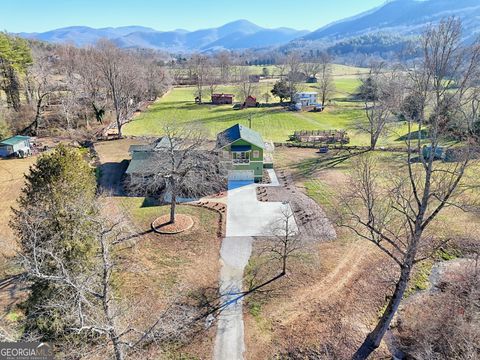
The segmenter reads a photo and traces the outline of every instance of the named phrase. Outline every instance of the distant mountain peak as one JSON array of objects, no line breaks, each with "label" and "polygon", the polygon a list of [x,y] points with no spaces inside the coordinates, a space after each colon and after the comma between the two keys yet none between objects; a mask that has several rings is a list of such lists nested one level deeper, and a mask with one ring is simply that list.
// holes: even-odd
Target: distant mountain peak
[{"label": "distant mountain peak", "polygon": [[203,29],[195,31],[190,31],[183,29],[179,29],[171,31],[158,31],[148,27],[136,26],[108,27],[97,29],[86,26],[75,26],[53,30],[42,33],[21,33],[20,36],[56,43],[71,43],[81,46],[93,44],[103,37],[115,42],[119,46],[129,48],[146,48],[178,52],[203,51],[211,49],[232,49],[265,47],[281,45],[286,43],[305,34],[305,31],[284,28],[274,29],[266,29],[244,19],[240,19],[228,23],[216,28]]}]

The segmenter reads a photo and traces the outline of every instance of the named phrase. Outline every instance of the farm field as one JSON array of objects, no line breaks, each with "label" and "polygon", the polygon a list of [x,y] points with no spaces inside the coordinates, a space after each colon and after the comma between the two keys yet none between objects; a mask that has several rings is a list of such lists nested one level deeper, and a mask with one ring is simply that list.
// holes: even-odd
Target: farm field
[{"label": "farm field", "polygon": [[[335,66],[335,81],[336,91],[330,104],[325,111],[320,113],[288,111],[276,104],[280,99],[271,98],[268,104],[259,108],[254,108],[242,110],[233,110],[231,105],[217,105],[205,104],[199,105],[194,103],[194,87],[177,87],[132,121],[124,126],[124,134],[138,136],[162,134],[162,125],[168,121],[197,126],[203,129],[212,140],[218,132],[237,123],[248,125],[248,118],[252,116],[252,128],[261,133],[264,139],[279,142],[285,142],[297,130],[320,130],[343,129],[347,130],[350,136],[352,145],[367,145],[369,141],[368,134],[362,133],[358,128],[365,118],[361,103],[355,102],[352,97],[360,83],[358,78],[360,73],[366,69]],[[393,124],[390,128],[388,134],[380,141],[379,145],[401,145],[400,137],[406,133],[406,127],[401,124]],[[273,81],[260,81],[257,100],[264,103],[262,94],[269,93],[273,85]],[[231,86],[219,86],[215,91],[219,93],[235,93],[235,88]],[[315,84],[302,84],[301,91],[317,91]]]}]

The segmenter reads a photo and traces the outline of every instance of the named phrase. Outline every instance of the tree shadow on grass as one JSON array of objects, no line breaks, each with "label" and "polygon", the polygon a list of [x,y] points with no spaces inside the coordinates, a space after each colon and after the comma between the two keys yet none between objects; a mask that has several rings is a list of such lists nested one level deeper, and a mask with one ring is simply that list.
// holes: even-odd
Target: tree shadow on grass
[{"label": "tree shadow on grass", "polygon": [[124,160],[121,162],[109,162],[102,164],[98,167],[98,172],[99,180],[98,178],[99,187],[102,192],[110,194],[113,196],[124,196],[124,191],[122,185],[122,179],[125,172],[129,164],[129,160]]},{"label": "tree shadow on grass", "polygon": [[340,151],[331,152],[327,154],[319,154],[317,158],[312,158],[301,161],[294,165],[295,172],[294,173],[294,177],[298,179],[303,179],[308,178],[318,171],[335,168],[341,165],[347,161],[354,157],[365,153],[370,150],[351,151],[353,150],[338,150]]},{"label": "tree shadow on grass", "polygon": [[406,141],[409,139],[414,140],[423,139],[427,139],[429,138],[429,134],[427,130],[425,129],[423,129],[419,131],[411,131],[411,132],[401,136],[396,139],[396,141]]}]

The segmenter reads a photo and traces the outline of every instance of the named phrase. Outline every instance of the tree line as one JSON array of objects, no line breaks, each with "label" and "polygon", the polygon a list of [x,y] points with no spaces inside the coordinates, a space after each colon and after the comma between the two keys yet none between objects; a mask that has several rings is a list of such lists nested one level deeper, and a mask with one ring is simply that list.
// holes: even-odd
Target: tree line
[{"label": "tree line", "polygon": [[[183,58],[170,64],[174,80],[179,85],[191,85],[195,87],[194,95],[199,103],[206,102],[217,90],[220,85],[232,84],[240,102],[244,101],[250,96],[260,98],[268,103],[272,95],[278,97],[282,104],[285,100],[292,101],[295,94],[303,89],[305,82],[309,79],[316,81],[321,103],[326,105],[334,92],[332,69],[333,58],[324,52],[320,52],[309,54],[303,54],[298,51],[293,51],[283,54],[277,54],[271,62],[275,70],[275,74],[267,67],[262,68],[261,74],[255,73],[248,67],[249,61],[244,59],[244,55],[226,51],[222,51],[211,56],[203,54],[193,54],[188,58]],[[278,78],[271,91],[261,93],[258,79],[261,75],[265,78]]]},{"label": "tree line", "polygon": [[121,49],[106,40],[99,41],[95,46],[80,49],[70,45],[51,45],[22,39],[2,32],[0,36],[0,89],[4,95],[0,99],[0,128],[5,136],[9,134],[44,135],[61,132],[85,131],[97,127],[103,127],[104,123],[114,122],[119,138],[122,134],[122,126],[143,103],[153,100],[167,90],[171,84],[169,73],[164,66],[163,60],[153,52],[145,52]]}]

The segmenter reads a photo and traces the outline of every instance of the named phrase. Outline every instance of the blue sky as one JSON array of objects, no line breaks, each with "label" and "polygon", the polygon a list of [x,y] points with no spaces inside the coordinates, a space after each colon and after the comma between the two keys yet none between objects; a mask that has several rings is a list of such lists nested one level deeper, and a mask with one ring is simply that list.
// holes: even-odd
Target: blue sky
[{"label": "blue sky", "polygon": [[135,25],[147,26],[160,30],[171,30],[179,28],[190,30],[219,26],[236,19],[246,19],[265,27],[290,27],[301,29],[314,30],[330,22],[344,18],[383,4],[386,0],[241,0],[101,0],[0,0],[2,4],[0,10],[0,30],[6,30],[10,32],[40,32],[62,27],[77,25],[96,27]]}]

